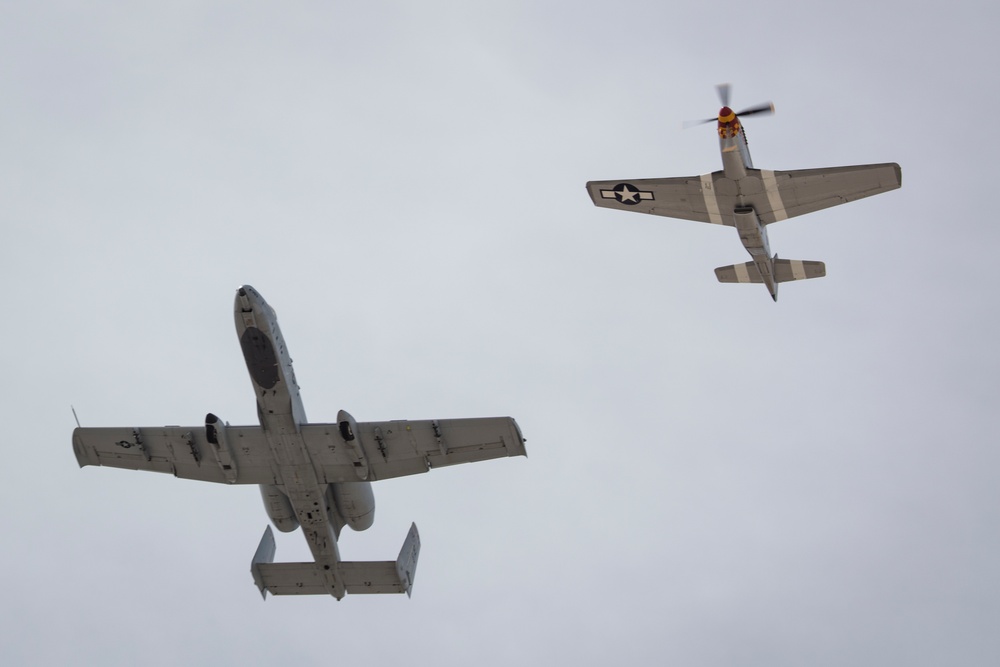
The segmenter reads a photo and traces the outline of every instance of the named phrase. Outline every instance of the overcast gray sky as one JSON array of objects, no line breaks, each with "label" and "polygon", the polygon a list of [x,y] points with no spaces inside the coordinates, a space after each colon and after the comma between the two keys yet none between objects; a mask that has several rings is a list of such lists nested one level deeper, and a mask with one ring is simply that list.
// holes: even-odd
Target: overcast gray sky
[{"label": "overcast gray sky", "polygon": [[[925,10],[911,3],[665,2],[238,2],[14,2],[0,4],[0,277],[5,288],[2,404],[0,661],[6,664],[345,664],[536,665],[559,664],[818,665],[995,665],[1000,651],[998,432],[995,162],[998,47],[986,4],[959,0]],[[340,408],[363,420],[513,415],[523,428],[529,455],[375,484],[378,520],[369,532],[343,534],[340,551],[350,560],[394,558],[412,520],[424,539],[413,595],[259,599],[248,565],[267,520],[258,492],[111,469],[78,469],[71,447],[72,403],[86,426],[199,424],[210,410],[236,425],[256,422],[254,399],[232,324],[232,294],[242,282],[255,285],[279,313],[311,420],[332,421]],[[748,259],[733,229],[594,208],[583,187],[586,180],[697,175],[721,168],[713,127],[681,131],[681,121],[717,113],[714,84],[733,81],[734,107],[774,100],[778,115],[746,121],[756,166],[788,169],[895,161],[903,166],[902,190],[771,226],[771,247],[783,257],[826,261],[827,278],[783,286],[776,305],[762,286],[718,285],[712,269]],[[306,542],[298,533],[278,536],[278,561],[307,558]]]}]

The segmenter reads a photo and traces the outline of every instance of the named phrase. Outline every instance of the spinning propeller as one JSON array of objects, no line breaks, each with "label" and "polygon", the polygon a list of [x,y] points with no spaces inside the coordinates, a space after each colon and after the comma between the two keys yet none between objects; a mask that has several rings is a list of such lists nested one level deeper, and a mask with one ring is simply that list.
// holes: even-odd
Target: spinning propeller
[{"label": "spinning propeller", "polygon": [[[716,88],[722,106],[717,117],[702,120],[686,121],[683,125],[684,129],[698,125],[720,121],[720,119],[733,115],[733,111],[730,107],[731,84],[718,84]],[[774,105],[770,102],[766,102],[745,109],[736,113],[735,116],[740,117],[744,117],[754,115],[768,115],[774,113]]]}]

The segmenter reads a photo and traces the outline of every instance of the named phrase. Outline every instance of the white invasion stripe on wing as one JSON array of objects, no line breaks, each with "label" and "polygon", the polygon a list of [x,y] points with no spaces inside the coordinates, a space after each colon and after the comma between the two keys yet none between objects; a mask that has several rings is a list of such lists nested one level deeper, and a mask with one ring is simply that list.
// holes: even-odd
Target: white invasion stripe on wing
[{"label": "white invasion stripe on wing", "polygon": [[783,204],[778,188],[778,185],[773,170],[761,170],[761,175],[763,183],[775,221],[786,220],[788,216]]},{"label": "white invasion stripe on wing", "polygon": [[719,225],[724,224],[720,212],[714,190],[712,175],[708,174],[700,176],[702,190],[710,223]]},{"label": "white invasion stripe on wing", "polygon": [[807,278],[806,272],[803,260],[791,260],[790,267],[792,271],[792,274],[795,280],[802,280]]},{"label": "white invasion stripe on wing", "polygon": [[737,280],[740,283],[749,283],[751,282],[746,264],[735,264],[734,268]]}]

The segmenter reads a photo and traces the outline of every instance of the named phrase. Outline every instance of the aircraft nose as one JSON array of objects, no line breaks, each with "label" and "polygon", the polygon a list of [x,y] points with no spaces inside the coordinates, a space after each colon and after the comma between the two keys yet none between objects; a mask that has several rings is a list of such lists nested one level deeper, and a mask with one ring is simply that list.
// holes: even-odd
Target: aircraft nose
[{"label": "aircraft nose", "polygon": [[723,106],[719,113],[718,119],[720,123],[726,123],[730,122],[736,118],[735,113],[727,106]]},{"label": "aircraft nose", "polygon": [[249,285],[243,285],[238,288],[236,297],[237,307],[244,312],[249,312],[255,309],[262,299],[257,291]]},{"label": "aircraft nose", "polygon": [[255,312],[259,314],[263,314],[265,318],[269,316],[273,319],[275,315],[274,311],[259,292],[250,285],[245,284],[238,289],[235,300],[235,310],[246,313]]}]

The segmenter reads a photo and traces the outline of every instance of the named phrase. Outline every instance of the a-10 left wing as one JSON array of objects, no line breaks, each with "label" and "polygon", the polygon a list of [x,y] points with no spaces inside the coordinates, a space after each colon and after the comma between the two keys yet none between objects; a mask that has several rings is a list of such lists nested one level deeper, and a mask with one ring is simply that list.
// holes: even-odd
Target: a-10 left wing
[{"label": "a-10 left wing", "polygon": [[[302,425],[301,433],[320,480],[327,483],[384,479],[425,472],[432,468],[511,456],[526,455],[523,436],[511,417],[351,423],[345,431],[343,423]],[[173,426],[132,428],[76,428],[73,433],[74,451],[80,466],[94,465],[168,473],[181,478],[232,484],[283,484],[263,430],[260,426],[228,426],[216,421],[212,426],[188,427]]]}]

